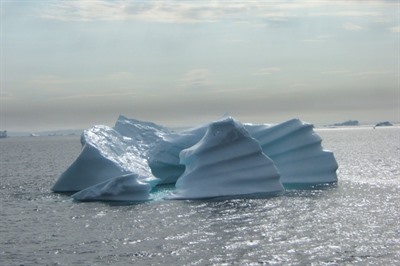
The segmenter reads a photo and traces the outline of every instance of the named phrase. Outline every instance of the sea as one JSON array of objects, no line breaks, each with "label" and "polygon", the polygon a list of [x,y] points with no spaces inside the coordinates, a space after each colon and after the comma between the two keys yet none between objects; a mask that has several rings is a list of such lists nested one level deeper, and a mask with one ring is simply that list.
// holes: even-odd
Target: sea
[{"label": "sea", "polygon": [[0,265],[400,265],[400,126],[378,128],[364,127],[321,129],[315,130],[322,138],[324,148],[333,151],[339,165],[337,185],[304,190],[288,190],[280,196],[261,199],[227,199],[216,201],[170,201],[161,199],[139,204],[115,204],[104,202],[94,202],[80,203],[73,201],[69,195],[52,193],[51,188],[59,176],[77,157],[81,149],[79,136],[13,137],[0,140]]}]

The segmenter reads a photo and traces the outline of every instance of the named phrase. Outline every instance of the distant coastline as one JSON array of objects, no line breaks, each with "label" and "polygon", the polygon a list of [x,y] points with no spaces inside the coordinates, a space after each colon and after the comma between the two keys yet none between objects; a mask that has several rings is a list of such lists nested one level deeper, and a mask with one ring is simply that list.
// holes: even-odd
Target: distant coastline
[{"label": "distant coastline", "polygon": [[[69,129],[61,130],[53,129],[55,130],[37,131],[9,131],[5,130],[0,132],[0,138],[12,137],[28,137],[33,136],[37,137],[50,136],[54,137],[59,136],[80,136],[85,129]],[[338,122],[331,124],[314,124],[315,129],[322,129],[345,128],[364,128],[369,127],[369,128],[394,126],[395,127],[400,126],[400,121],[396,122],[383,121],[375,122],[360,122],[357,120],[349,120],[342,122]],[[191,127],[189,126],[185,127],[170,127],[169,129],[173,131],[179,131],[184,130]],[[311,123],[313,121],[307,121]],[[6,136],[4,137],[4,131]]]},{"label": "distant coastline", "polygon": [[36,136],[34,137],[49,136],[53,137],[60,136],[80,136],[84,130],[82,129],[69,129],[67,130],[58,130],[42,131],[38,132],[18,131],[12,131],[8,132],[8,137],[29,137]]}]

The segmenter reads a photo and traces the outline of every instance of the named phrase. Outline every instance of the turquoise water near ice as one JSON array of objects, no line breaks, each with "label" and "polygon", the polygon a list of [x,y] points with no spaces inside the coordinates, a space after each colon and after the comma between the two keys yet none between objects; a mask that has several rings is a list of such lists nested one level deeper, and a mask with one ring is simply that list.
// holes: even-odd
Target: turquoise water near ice
[{"label": "turquoise water near ice", "polygon": [[338,162],[339,185],[316,190],[289,190],[280,196],[264,199],[230,199],[218,201],[167,201],[160,198],[168,191],[162,191],[155,195],[156,201],[130,205],[115,205],[97,202],[76,203],[67,195],[52,193],[50,189],[59,176],[78,155],[81,147],[78,136],[58,137],[17,137],[0,140],[0,218],[0,265],[224,265],[400,265],[400,127],[374,128],[353,128],[316,130],[323,139],[324,148],[332,150]]}]

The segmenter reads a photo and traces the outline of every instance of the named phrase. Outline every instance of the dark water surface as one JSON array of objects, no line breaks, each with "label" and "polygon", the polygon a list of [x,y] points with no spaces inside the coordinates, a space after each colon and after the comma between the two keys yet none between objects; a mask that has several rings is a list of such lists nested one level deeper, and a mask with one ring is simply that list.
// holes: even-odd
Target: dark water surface
[{"label": "dark water surface", "polygon": [[75,203],[67,195],[53,194],[50,190],[56,179],[80,153],[79,137],[65,137],[9,138],[0,140],[0,205],[0,265],[7,265],[176,265],[384,265],[400,265],[400,128],[394,127],[377,129],[365,128],[317,130],[323,141],[323,147],[334,151],[339,167],[338,174],[340,182],[337,186],[318,190],[291,190],[280,196],[267,199],[234,199],[219,201],[155,201],[141,204],[121,206],[95,202],[89,203]]}]

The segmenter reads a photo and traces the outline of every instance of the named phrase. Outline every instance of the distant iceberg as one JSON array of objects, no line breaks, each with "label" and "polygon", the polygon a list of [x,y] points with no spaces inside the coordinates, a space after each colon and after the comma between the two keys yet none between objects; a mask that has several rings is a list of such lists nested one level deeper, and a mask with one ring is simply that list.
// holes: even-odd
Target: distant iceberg
[{"label": "distant iceberg", "polygon": [[3,138],[7,138],[7,130],[3,130],[5,131],[0,131],[0,139]]},{"label": "distant iceberg", "polygon": [[337,182],[336,170],[338,166],[332,152],[323,150],[320,137],[313,131],[313,126],[295,119],[274,125],[263,125],[243,124],[229,117],[177,133],[154,123],[141,121],[120,116],[113,128],[100,125],[84,131],[81,138],[82,150],[79,156],[61,175],[53,187],[53,192],[76,192],[72,198],[82,201],[92,200],[121,201],[142,201],[150,199],[151,189],[160,184],[175,184],[174,199],[193,199],[275,193],[283,190],[282,184],[287,188],[332,183]]},{"label": "distant iceberg", "polygon": [[380,122],[376,124],[375,124],[374,128],[377,127],[394,126],[393,125],[392,123],[388,121],[383,121],[385,122]]},{"label": "distant iceberg", "polygon": [[339,123],[335,123],[331,126],[357,126],[359,125],[359,121],[357,120],[350,120],[343,122]]}]

